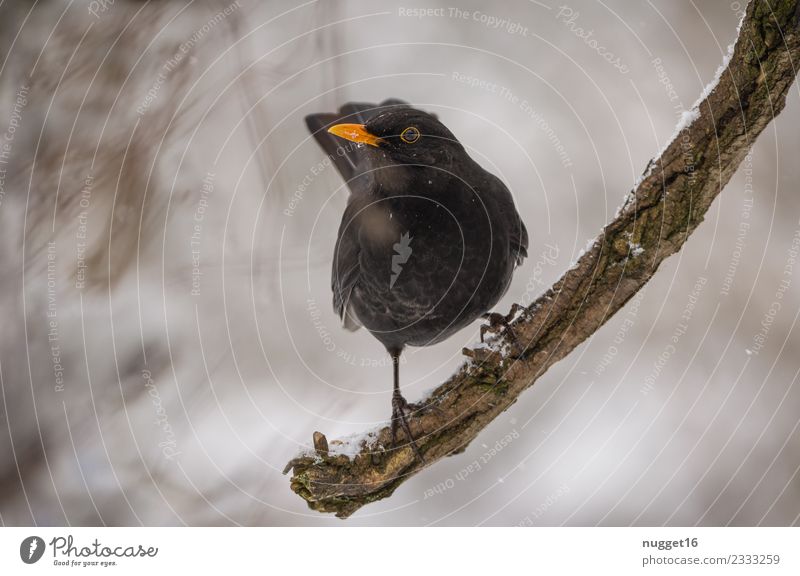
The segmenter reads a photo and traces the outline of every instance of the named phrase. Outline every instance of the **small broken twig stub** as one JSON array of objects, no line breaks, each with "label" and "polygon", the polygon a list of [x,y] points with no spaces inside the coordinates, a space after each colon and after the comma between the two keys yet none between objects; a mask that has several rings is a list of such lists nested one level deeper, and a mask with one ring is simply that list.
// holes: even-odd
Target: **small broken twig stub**
[{"label": "small broken twig stub", "polygon": [[287,464],[286,472],[292,470],[291,487],[313,509],[345,518],[366,504],[390,496],[404,480],[440,459],[463,451],[479,432],[504,411],[549,368],[594,333],[651,279],[661,262],[681,248],[746,155],[756,137],[783,108],[800,59],[800,0],[755,0],[748,6],[733,53],[717,84],[698,105],[693,121],[682,129],[659,157],[650,162],[642,179],[617,215],[572,268],[513,322],[513,339],[502,335],[492,340],[492,346],[464,350],[467,362],[423,402],[411,406],[414,414],[408,423],[426,462],[421,464],[408,444],[392,450],[388,426],[370,435],[356,446],[353,457],[329,448],[323,434],[314,433],[314,452],[300,455]]}]

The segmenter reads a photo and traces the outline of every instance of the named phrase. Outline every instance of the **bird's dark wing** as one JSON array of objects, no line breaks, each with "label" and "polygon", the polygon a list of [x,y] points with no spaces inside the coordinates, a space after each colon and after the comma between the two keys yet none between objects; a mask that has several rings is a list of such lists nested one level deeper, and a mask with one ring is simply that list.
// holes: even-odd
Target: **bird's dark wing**
[{"label": "bird's dark wing", "polygon": [[338,113],[317,113],[306,116],[304,121],[317,142],[330,157],[343,178],[348,181],[354,177],[363,152],[361,148],[343,140],[327,132],[328,127],[342,123],[355,123],[364,124],[371,117],[390,108],[408,106],[408,104],[398,99],[388,99],[379,104],[367,103],[348,103],[342,106]]},{"label": "bird's dark wing", "polygon": [[483,173],[488,180],[487,188],[491,190],[492,196],[497,203],[500,215],[504,218],[508,218],[512,220],[509,227],[509,247],[513,256],[515,265],[519,266],[527,256],[529,241],[527,229],[519,214],[516,209],[511,193],[503,182],[493,174],[482,170]]},{"label": "bird's dark wing", "polygon": [[527,229],[524,223],[515,209],[514,213],[518,221],[518,225],[512,229],[510,237],[510,246],[515,255],[515,262],[518,267],[527,256],[528,244],[529,241]]},{"label": "bird's dark wing", "polygon": [[[342,106],[337,113],[315,113],[305,117],[307,127],[323,150],[327,153],[342,176],[351,186],[369,186],[368,182],[362,179],[352,180],[357,176],[363,150],[327,132],[328,127],[341,123],[366,123],[371,117],[384,111],[388,108],[404,107],[409,104],[397,99],[388,99],[379,104],[367,103],[348,103]],[[345,328],[349,330],[356,330],[362,326],[350,308],[350,297],[360,275],[360,250],[357,226],[353,219],[361,206],[357,199],[359,195],[351,195],[340,226],[333,260],[332,275],[333,307],[341,319]]]},{"label": "bird's dark wing", "polygon": [[352,198],[346,208],[340,226],[334,252],[331,281],[333,296],[333,307],[347,330],[354,331],[360,328],[361,324],[350,308],[350,297],[360,275],[360,245],[358,239],[358,232],[354,217],[358,212],[360,204]]}]

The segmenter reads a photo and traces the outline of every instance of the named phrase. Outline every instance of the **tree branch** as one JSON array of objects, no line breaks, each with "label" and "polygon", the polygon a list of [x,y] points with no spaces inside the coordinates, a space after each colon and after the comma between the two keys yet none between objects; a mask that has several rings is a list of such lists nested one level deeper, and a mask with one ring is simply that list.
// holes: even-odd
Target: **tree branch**
[{"label": "tree branch", "polygon": [[[462,452],[481,430],[504,411],[553,364],[563,358],[598,329],[649,281],[663,260],[681,248],[746,155],[756,137],[783,108],[800,59],[800,0],[754,0],[747,8],[733,54],[716,87],[699,105],[699,113],[689,126],[684,127],[658,158],[650,162],[643,178],[620,211],[573,268],[522,313],[513,325],[516,341],[500,336],[493,340],[491,348],[464,349],[470,359],[425,401],[413,406],[415,414],[409,423],[428,467],[443,457]],[[315,453],[300,455],[287,464],[285,473],[292,469],[291,487],[313,509],[346,518],[365,504],[390,496],[401,483],[423,468],[408,445],[390,450],[390,432],[387,426],[361,442],[359,453],[353,459],[329,449],[323,434],[314,433]]]}]

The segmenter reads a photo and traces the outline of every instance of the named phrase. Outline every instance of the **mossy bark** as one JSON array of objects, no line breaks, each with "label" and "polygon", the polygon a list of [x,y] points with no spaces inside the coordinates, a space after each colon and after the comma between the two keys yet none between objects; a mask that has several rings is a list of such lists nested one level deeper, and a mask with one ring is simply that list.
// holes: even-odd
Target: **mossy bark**
[{"label": "mossy bark", "polygon": [[313,509],[346,518],[365,504],[390,496],[404,480],[445,456],[459,453],[493,420],[505,410],[548,369],[596,331],[648,282],[664,259],[678,251],[699,224],[716,196],[721,192],[763,129],[782,109],[800,63],[800,0],[755,0],[749,4],[732,56],[716,87],[699,106],[699,116],[675,138],[660,157],[650,162],[645,176],[618,215],[605,229],[574,267],[523,312],[513,325],[515,340],[498,336],[492,349],[464,350],[470,359],[457,373],[436,389],[424,404],[415,405],[410,425],[426,463],[419,463],[409,445],[390,450],[390,430],[384,427],[373,444],[363,446],[356,458],[329,455],[324,435],[315,435],[316,454],[297,457],[287,465],[286,472],[293,469],[291,487]]}]

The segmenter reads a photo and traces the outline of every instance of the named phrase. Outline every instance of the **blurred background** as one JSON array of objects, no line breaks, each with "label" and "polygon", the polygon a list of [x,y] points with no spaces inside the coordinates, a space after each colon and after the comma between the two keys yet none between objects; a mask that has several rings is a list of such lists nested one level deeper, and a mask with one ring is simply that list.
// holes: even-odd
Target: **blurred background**
[{"label": "blurred background", "polygon": [[[438,115],[478,161],[508,184],[531,234],[531,248],[500,308],[529,303],[565,271],[614,213],[649,161],[670,139],[675,125],[713,78],[736,34],[744,3],[681,1],[459,2],[457,6],[412,2],[153,2],[99,0],[92,2],[4,2],[0,8],[0,308],[0,520],[5,525],[792,525],[800,515],[800,386],[799,197],[800,101],[796,84],[780,117],[769,126],[683,250],[665,263],[644,290],[587,342],[545,375],[465,451],[411,478],[390,498],[364,508],[346,522],[308,510],[281,472],[287,461],[310,444],[314,429],[334,438],[376,426],[389,419],[391,367],[380,344],[366,332],[346,333],[331,308],[329,263],[348,191],[304,128],[304,114],[334,110],[346,102],[401,98]],[[407,350],[401,370],[405,396],[416,401],[462,363],[461,348],[478,340],[478,323],[435,347]]]}]

